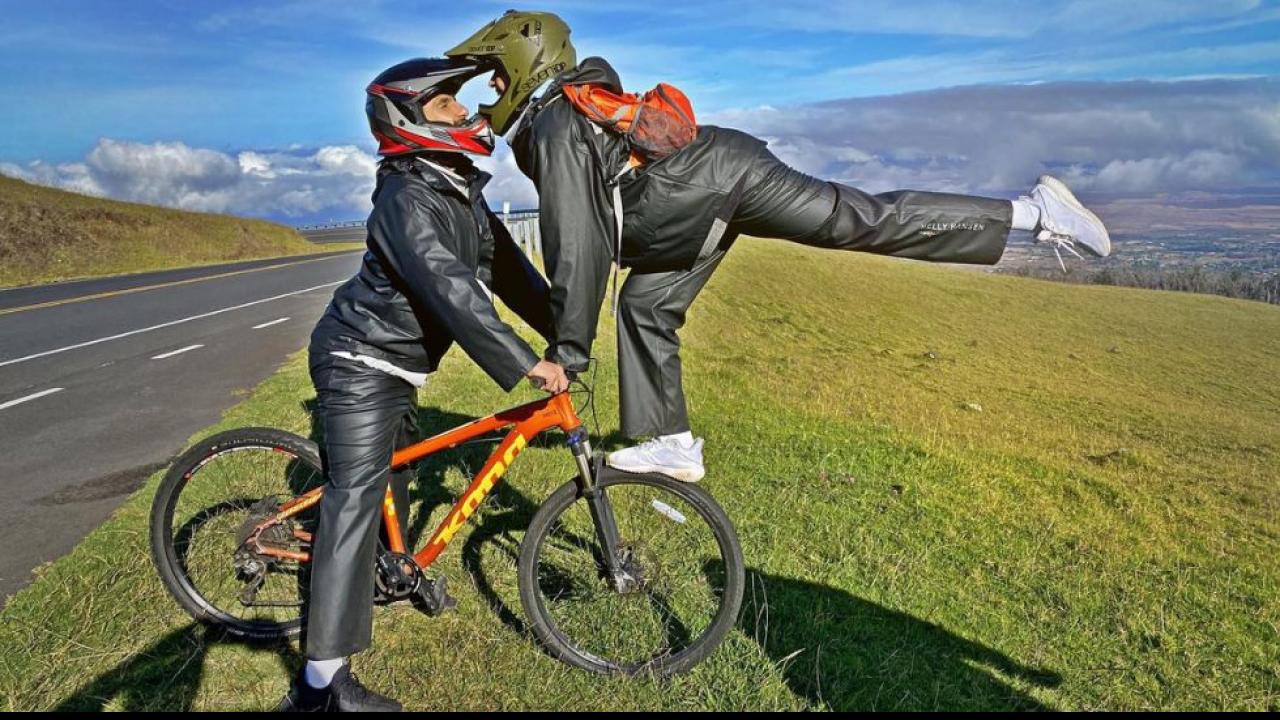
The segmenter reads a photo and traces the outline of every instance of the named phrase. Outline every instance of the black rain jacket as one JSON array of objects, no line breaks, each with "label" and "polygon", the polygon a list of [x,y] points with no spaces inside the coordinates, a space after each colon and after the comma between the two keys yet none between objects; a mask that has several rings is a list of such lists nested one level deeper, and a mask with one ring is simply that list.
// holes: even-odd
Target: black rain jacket
[{"label": "black rain jacket", "polygon": [[[629,153],[625,140],[600,129],[566,101],[559,89],[568,84],[592,83],[621,91],[619,77],[605,60],[594,56],[558,77],[540,99],[533,101],[508,136],[519,168],[532,180],[539,194],[540,228],[546,268],[550,283],[555,338],[546,357],[577,373],[587,366],[613,258],[620,254],[620,265],[641,273],[692,268],[733,190],[766,146],[764,142],[741,131],[702,124],[694,141],[671,156],[624,173]],[[613,191],[616,182],[624,210],[619,254]]]},{"label": "black rain jacket", "polygon": [[538,356],[498,315],[486,287],[550,342],[552,325],[547,284],[515,244],[501,222],[488,208],[480,191],[491,177],[461,158],[450,159],[450,167],[463,178],[459,184],[418,158],[402,156],[381,161],[373,197],[374,207],[367,221],[367,249],[359,272],[337,290],[311,335],[311,352],[341,350],[382,359],[413,372],[432,372],[454,341],[505,390],[510,391],[538,361]]}]

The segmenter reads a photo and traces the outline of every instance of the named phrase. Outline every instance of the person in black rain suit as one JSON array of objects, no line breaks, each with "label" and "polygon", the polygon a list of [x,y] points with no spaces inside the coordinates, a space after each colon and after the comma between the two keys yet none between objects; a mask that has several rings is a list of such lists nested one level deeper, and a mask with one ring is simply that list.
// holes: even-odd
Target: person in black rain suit
[{"label": "person in black rain suit", "polygon": [[[525,377],[552,394],[566,390],[569,382],[561,366],[542,359],[498,316],[488,289],[548,339],[553,329],[547,286],[485,203],[481,190],[490,176],[474,167],[468,156],[490,154],[494,137],[484,118],[470,118],[454,96],[461,83],[478,72],[473,64],[443,59],[418,59],[399,64],[381,73],[368,88],[367,113],[382,156],[368,224],[367,247],[359,272],[339,288],[312,333],[308,359],[324,431],[326,485],[313,547],[306,647],[307,664],[280,705],[280,710],[401,710],[398,702],[365,688],[350,671],[346,659],[370,646],[379,512],[388,486],[392,451],[415,438],[412,411],[417,390],[454,342],[507,392]],[[398,506],[404,502],[406,476],[392,480]]]},{"label": "person in black rain suit", "polygon": [[611,264],[632,269],[618,296],[617,319],[621,428],[624,435],[651,440],[609,454],[610,466],[632,472],[659,472],[687,482],[703,478],[702,441],[691,434],[683,389],[678,334],[688,309],[739,233],[781,239],[812,246],[947,263],[995,264],[1002,256],[1011,228],[1032,231],[1038,240],[1077,255],[1077,246],[1099,257],[1110,254],[1110,239],[1104,225],[1056,177],[1042,176],[1029,195],[1013,201],[955,194],[906,190],[873,195],[849,186],[808,176],[784,164],[757,138],[737,130],[701,124],[691,142],[663,159],[637,165],[629,139],[592,121],[565,97],[564,87],[587,84],[621,94],[619,76],[605,60],[594,56],[578,63],[566,23],[552,13],[508,11],[444,54],[486,65],[494,73],[489,84],[500,94],[496,102],[478,109],[507,138],[519,167],[533,182],[539,194],[540,226],[554,316],[554,341],[547,356],[574,374],[587,366]]}]

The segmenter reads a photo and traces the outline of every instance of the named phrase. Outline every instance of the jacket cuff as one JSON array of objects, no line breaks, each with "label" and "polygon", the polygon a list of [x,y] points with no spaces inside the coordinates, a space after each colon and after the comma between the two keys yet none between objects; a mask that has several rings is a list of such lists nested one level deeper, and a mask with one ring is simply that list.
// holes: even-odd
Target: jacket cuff
[{"label": "jacket cuff", "polygon": [[510,380],[506,382],[499,380],[500,385],[504,391],[509,392],[513,390],[523,378],[527,377],[529,371],[535,367],[539,361],[538,356],[529,349],[522,356],[521,362],[516,363],[518,367],[522,368],[518,373],[513,375]]},{"label": "jacket cuff", "polygon": [[581,373],[585,371],[589,364],[589,358],[585,358],[571,346],[563,344],[549,346],[546,355],[546,359],[561,365],[567,372]]}]

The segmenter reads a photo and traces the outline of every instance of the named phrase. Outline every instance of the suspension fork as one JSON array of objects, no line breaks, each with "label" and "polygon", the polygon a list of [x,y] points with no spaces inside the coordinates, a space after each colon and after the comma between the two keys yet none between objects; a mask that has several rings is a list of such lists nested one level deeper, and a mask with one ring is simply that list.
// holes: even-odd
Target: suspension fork
[{"label": "suspension fork", "polygon": [[599,463],[593,456],[586,428],[581,426],[568,434],[568,442],[578,467],[580,490],[587,501],[605,567],[618,592],[626,592],[632,581],[620,565],[618,549],[620,542],[615,518],[606,493],[598,484]]}]

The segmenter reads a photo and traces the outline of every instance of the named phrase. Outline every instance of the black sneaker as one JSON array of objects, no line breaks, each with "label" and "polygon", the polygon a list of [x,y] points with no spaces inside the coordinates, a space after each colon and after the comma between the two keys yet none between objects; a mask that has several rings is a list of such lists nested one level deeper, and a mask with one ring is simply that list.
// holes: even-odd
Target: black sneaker
[{"label": "black sneaker", "polygon": [[397,701],[365,688],[351,670],[345,665],[336,672],[328,688],[316,689],[307,684],[303,672],[294,682],[288,694],[282,699],[277,712],[401,712],[403,707]]},{"label": "black sneaker", "polygon": [[363,686],[348,666],[344,665],[335,675],[328,689],[331,697],[331,703],[338,712],[399,712],[403,710],[400,703],[390,698],[372,691]]},{"label": "black sneaker", "polygon": [[318,689],[311,686],[305,681],[305,673],[300,671],[298,675],[294,680],[288,692],[276,707],[276,712],[326,712],[330,710],[330,696],[329,687]]}]

